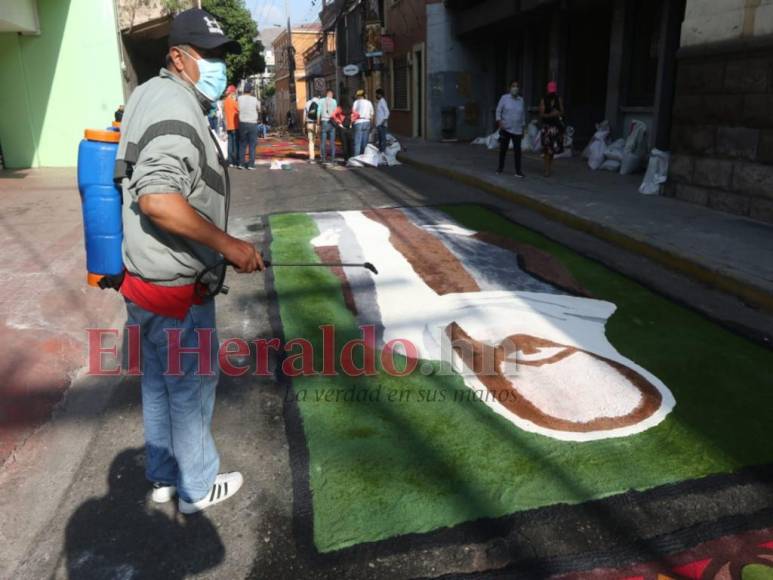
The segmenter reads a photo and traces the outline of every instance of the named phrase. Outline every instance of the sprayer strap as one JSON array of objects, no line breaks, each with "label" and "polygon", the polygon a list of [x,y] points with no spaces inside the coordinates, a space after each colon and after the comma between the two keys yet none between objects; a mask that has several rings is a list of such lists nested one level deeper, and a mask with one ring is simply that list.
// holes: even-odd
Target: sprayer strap
[{"label": "sprayer strap", "polygon": [[177,120],[168,120],[158,122],[148,127],[138,143],[128,142],[123,158],[116,160],[114,179],[117,181],[131,176],[132,168],[137,162],[142,151],[150,142],[158,137],[169,135],[174,135],[186,138],[197,148],[199,156],[199,164],[203,181],[209,187],[220,195],[226,195],[226,186],[224,180],[219,173],[208,164],[205,146],[196,128],[185,122]]}]

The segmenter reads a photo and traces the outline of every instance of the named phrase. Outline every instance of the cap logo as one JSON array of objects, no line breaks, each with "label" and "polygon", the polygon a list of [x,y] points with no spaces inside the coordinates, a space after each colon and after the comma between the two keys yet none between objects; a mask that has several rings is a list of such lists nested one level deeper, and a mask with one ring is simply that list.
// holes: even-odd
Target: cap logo
[{"label": "cap logo", "polygon": [[205,16],[204,20],[208,28],[208,31],[212,34],[217,34],[224,35],[224,33],[219,22],[216,19]]}]

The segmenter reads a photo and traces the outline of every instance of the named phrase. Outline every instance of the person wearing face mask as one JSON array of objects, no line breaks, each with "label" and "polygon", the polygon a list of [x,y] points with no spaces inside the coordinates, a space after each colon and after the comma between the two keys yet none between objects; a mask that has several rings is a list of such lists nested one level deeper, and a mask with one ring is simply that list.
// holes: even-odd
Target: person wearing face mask
[{"label": "person wearing face mask", "polygon": [[496,120],[499,131],[500,143],[499,161],[497,173],[501,174],[504,169],[504,165],[510,141],[513,143],[515,170],[515,177],[524,178],[521,166],[521,146],[526,120],[525,103],[519,92],[519,85],[518,81],[512,81],[509,92],[501,96],[496,109]]},{"label": "person wearing face mask", "polygon": [[224,259],[242,273],[264,269],[261,254],[253,244],[226,233],[230,193],[226,164],[206,117],[227,86],[225,54],[240,51],[240,45],[226,37],[218,20],[203,10],[187,10],[176,16],[171,25],[166,66],[157,76],[136,89],[126,105],[115,170],[116,181],[122,186],[123,248],[124,276],[112,285],[123,294],[127,307],[127,325],[140,329],[143,419],[146,448],[146,476],[153,485],[152,500],[161,504],[179,496],[179,511],[189,515],[232,497],[244,483],[240,472],[219,473],[219,454],[210,428],[219,373],[215,307],[211,294],[222,282]]}]

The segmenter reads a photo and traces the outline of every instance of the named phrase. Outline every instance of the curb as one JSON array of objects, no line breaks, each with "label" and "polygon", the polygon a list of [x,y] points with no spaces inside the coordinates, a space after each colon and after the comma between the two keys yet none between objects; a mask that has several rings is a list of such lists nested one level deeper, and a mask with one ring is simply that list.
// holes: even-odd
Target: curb
[{"label": "curb", "polygon": [[711,269],[689,258],[667,251],[603,225],[577,216],[525,195],[488,182],[483,179],[459,171],[416,160],[401,153],[397,155],[400,161],[429,173],[444,176],[485,191],[534,211],[552,220],[577,230],[584,232],[629,251],[644,256],[665,267],[723,292],[734,296],[749,305],[773,313],[773,294],[763,289],[723,273]]}]

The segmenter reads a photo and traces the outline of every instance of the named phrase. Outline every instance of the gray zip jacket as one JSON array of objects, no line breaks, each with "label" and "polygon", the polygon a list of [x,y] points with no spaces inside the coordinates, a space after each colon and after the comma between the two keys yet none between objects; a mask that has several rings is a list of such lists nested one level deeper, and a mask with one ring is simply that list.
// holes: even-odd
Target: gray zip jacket
[{"label": "gray zip jacket", "polygon": [[138,200],[143,194],[178,193],[205,219],[224,230],[227,225],[227,200],[229,185],[224,161],[212,134],[204,112],[211,105],[199,97],[191,85],[162,68],[160,74],[137,88],[128,101],[122,123],[115,175],[123,190],[123,261],[127,271],[149,282],[169,286],[191,284],[201,270],[218,262],[220,255],[209,248],[161,229],[139,210]]}]

